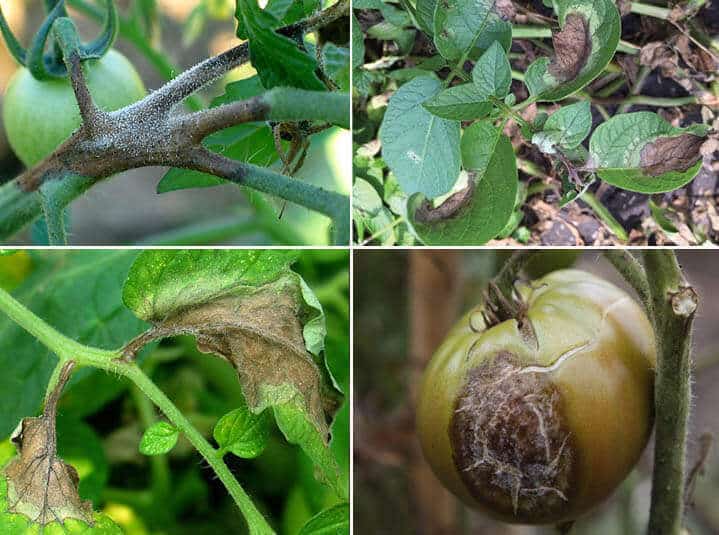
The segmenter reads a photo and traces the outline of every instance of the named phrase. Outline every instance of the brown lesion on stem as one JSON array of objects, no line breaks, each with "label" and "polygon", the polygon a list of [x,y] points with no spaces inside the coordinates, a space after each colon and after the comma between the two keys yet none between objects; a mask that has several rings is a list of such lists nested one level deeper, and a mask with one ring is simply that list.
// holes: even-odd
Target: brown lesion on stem
[{"label": "brown lesion on stem", "polygon": [[[248,42],[206,60],[186,71],[144,99],[115,112],[105,113],[98,109],[93,101],[84,78],[78,54],[68,57],[70,77],[84,124],[50,155],[36,166],[19,176],[15,182],[25,192],[36,191],[46,179],[72,174],[101,179],[126,170],[148,166],[170,166],[208,172],[240,184],[248,168],[246,164],[225,158],[209,156],[200,142],[209,134],[237,124],[266,120],[271,110],[261,96],[207,110],[181,115],[173,113],[173,108],[196,91],[250,59]],[[281,34],[290,36],[314,30],[346,15],[349,11],[349,0],[342,0],[336,4],[304,20],[277,30]]]}]

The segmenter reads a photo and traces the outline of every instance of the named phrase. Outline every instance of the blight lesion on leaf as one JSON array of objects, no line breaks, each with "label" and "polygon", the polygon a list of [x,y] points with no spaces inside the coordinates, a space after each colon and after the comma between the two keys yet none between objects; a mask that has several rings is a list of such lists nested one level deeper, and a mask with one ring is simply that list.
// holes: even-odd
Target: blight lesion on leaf
[{"label": "blight lesion on leaf", "polygon": [[672,171],[684,172],[694,166],[702,157],[700,150],[706,139],[692,134],[687,133],[672,137],[661,137],[645,145],[641,152],[641,167],[643,172],[650,176],[659,176]]},{"label": "blight lesion on leaf", "polygon": [[580,13],[569,13],[566,18],[564,26],[560,31],[553,34],[554,56],[547,69],[557,80],[564,82],[576,78],[585,65],[591,53],[592,45],[588,22],[584,15]]}]

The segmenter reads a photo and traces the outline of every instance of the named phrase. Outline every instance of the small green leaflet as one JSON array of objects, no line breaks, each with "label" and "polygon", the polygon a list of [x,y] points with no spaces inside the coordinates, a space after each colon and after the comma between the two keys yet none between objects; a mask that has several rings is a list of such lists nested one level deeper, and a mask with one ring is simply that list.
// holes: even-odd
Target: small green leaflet
[{"label": "small green leaflet", "polygon": [[450,61],[456,62],[466,55],[466,59],[475,59],[495,41],[499,41],[506,51],[511,46],[511,24],[500,17],[496,10],[496,0],[444,0],[436,3],[433,22],[434,34],[434,42],[439,52]]},{"label": "small green leaflet", "polygon": [[[466,130],[462,139],[462,156],[465,169],[472,171],[469,176],[470,189],[463,198],[453,196],[437,208],[431,209],[424,198],[418,194],[411,197],[408,202],[408,210],[413,228],[422,241],[428,245],[481,245],[495,237],[503,230],[512,215],[517,194],[518,180],[515,155],[510,141],[490,120],[476,122]],[[458,199],[462,200],[455,206],[449,204]],[[443,213],[447,206],[452,206],[448,213]]]},{"label": "small green leaflet", "polygon": [[509,94],[511,83],[511,67],[505,51],[499,42],[495,41],[479,59],[476,63],[472,71],[472,76],[479,98],[487,100],[491,97],[502,99]]},{"label": "small green leaflet", "polygon": [[278,34],[273,30],[280,24],[272,15],[259,8],[256,0],[238,0],[236,16],[239,22],[237,33],[239,38],[249,39],[251,61],[262,81],[264,87],[268,89],[279,86],[288,86],[311,90],[322,90],[326,89],[315,73],[317,65],[315,60],[307,54],[300,50],[295,42],[289,38]]},{"label": "small green leaflet", "polygon": [[442,91],[422,104],[424,108],[434,115],[445,119],[462,121],[478,119],[488,115],[492,108],[492,105],[480,96],[474,84],[467,83],[446,89]]},{"label": "small green leaflet", "polygon": [[433,115],[420,105],[439,91],[441,84],[436,78],[428,76],[420,76],[404,84],[391,98],[378,135],[382,145],[382,157],[397,178],[402,188],[407,194],[420,193],[429,198],[436,198],[449,192],[458,178],[460,169],[460,153],[459,149],[460,131],[460,122],[444,120]]},{"label": "small green leaflet", "polygon": [[577,148],[589,134],[592,124],[590,105],[588,101],[562,107],[553,113],[544,123],[542,131],[534,134],[531,141],[547,154],[555,154],[558,148],[563,151]]},{"label": "small green leaflet", "polygon": [[154,424],[145,431],[143,435],[139,446],[139,450],[142,454],[150,456],[168,453],[176,444],[179,437],[179,431],[167,422],[161,421]]},{"label": "small green leaflet", "polygon": [[213,431],[213,437],[223,451],[228,451],[241,458],[253,458],[259,456],[265,449],[269,435],[271,422],[266,410],[259,414],[253,414],[245,404],[224,415],[216,424]]},{"label": "small green leaflet", "polygon": [[[612,0],[557,0],[554,2],[562,31],[559,35],[555,32],[555,57],[552,61],[548,57],[539,58],[529,66],[525,74],[525,82],[532,96],[541,101],[558,101],[572,94],[586,86],[600,74],[612,59],[619,43],[621,32],[621,20],[619,12]],[[584,28],[572,28],[573,24],[567,25],[568,20],[574,23],[582,20]],[[563,43],[560,51],[558,40]],[[564,76],[557,73],[563,70]]]},{"label": "small green leaflet", "polygon": [[342,92],[350,92],[350,50],[345,47],[339,47],[330,42],[324,45],[322,48],[323,66],[327,73],[338,86]]},{"label": "small green leaflet", "polygon": [[[589,144],[590,159],[589,163],[603,180],[615,186],[632,191],[644,193],[660,193],[674,190],[685,185],[695,177],[702,165],[699,148],[707,131],[706,125],[697,124],[687,128],[676,128],[653,112],[638,112],[618,115],[603,123],[594,131]],[[652,152],[654,168],[665,168],[668,172],[650,173],[647,167],[648,150]],[[672,147],[672,140],[680,137],[691,143]]]},{"label": "small green leaflet", "polygon": [[320,512],[309,520],[300,530],[299,535],[342,535],[349,534],[349,530],[350,512],[348,503],[342,503]]}]

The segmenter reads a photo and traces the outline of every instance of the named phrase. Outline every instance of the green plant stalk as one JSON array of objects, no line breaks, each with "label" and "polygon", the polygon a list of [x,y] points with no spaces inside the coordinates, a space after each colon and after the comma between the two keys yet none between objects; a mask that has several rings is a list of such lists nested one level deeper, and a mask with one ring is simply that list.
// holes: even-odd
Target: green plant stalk
[{"label": "green plant stalk", "polygon": [[684,490],[686,467],[686,450],[688,419],[691,400],[691,334],[693,320],[698,304],[698,296],[684,278],[675,255],[672,250],[646,250],[643,256],[652,297],[658,358],[655,385],[655,410],[656,416],[655,447],[650,514],[648,532],[654,535],[677,535],[681,532],[684,509]]},{"label": "green plant stalk", "polygon": [[83,345],[62,334],[33,313],[4,290],[0,289],[0,309],[12,320],[27,331],[59,357],[61,365],[72,359],[79,366],[89,366],[104,370],[130,379],[163,413],[178,430],[183,433],[214,470],[227,489],[247,521],[251,533],[259,535],[275,533],[257,509],[214,449],[177,408],[172,402],[136,364],[124,361],[120,350],[110,351]]},{"label": "green plant stalk", "polygon": [[348,94],[342,93],[319,91],[313,91],[291,88],[280,87],[265,92],[261,98],[269,107],[268,119],[274,121],[290,121],[313,120],[323,121],[346,129],[350,129],[350,98]]},{"label": "green plant stalk", "polygon": [[644,268],[638,259],[626,249],[605,250],[604,256],[623,277],[626,281],[637,293],[649,317],[652,318],[654,314],[650,287],[646,272]]},{"label": "green plant stalk", "polygon": [[644,4],[639,2],[632,2],[630,8],[630,12],[641,15],[645,15],[663,20],[668,20],[670,13],[669,9],[658,6],[648,4]]},{"label": "green plant stalk", "polygon": [[52,181],[41,187],[38,193],[40,198],[42,211],[47,229],[48,241],[48,245],[53,246],[66,246],[68,243],[65,225],[65,206],[61,202],[57,202],[54,191],[56,182]]},{"label": "green plant stalk", "polygon": [[587,191],[580,199],[585,202],[615,235],[621,240],[625,242],[629,240],[629,236],[621,225],[612,215],[609,211],[596,197],[593,193]]}]

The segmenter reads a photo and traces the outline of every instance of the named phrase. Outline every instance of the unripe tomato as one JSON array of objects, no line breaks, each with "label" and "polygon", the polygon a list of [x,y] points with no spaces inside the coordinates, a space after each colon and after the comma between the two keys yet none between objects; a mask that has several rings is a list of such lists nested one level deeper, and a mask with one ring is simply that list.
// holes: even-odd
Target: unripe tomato
[{"label": "unripe tomato", "polygon": [[[4,99],[3,120],[9,143],[22,162],[30,168],[48,155],[80,126],[81,120],[76,100],[69,78],[57,80],[40,81],[34,78],[26,68],[20,68],[14,75],[9,84]],[[83,61],[87,84],[97,106],[104,111],[114,111],[143,98],[146,93],[144,85],[137,72],[125,56],[111,49],[101,59]]]},{"label": "unripe tomato", "polygon": [[508,320],[486,329],[479,307],[463,317],[440,346],[424,373],[417,411],[417,428],[424,455],[441,482],[465,503],[506,522],[537,524],[558,523],[575,519],[607,498],[630,472],[646,446],[653,424],[653,381],[656,358],[653,330],[643,310],[628,294],[596,276],[577,270],[560,270],[552,273],[521,290],[527,310],[521,318]]}]

